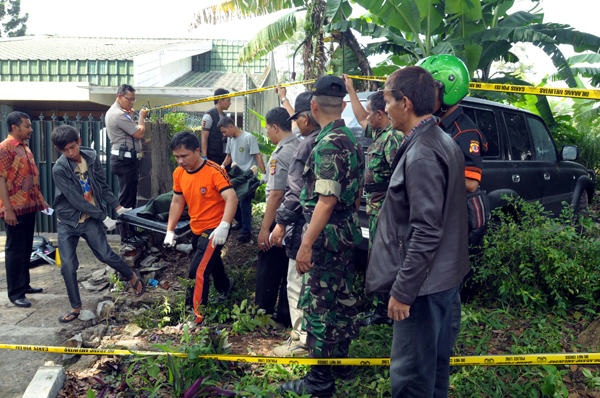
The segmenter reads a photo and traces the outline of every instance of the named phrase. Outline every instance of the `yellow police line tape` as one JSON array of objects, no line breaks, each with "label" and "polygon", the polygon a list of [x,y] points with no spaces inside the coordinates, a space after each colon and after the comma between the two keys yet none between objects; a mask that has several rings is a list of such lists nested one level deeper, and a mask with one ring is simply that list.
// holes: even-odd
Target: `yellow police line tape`
[{"label": "yellow police line tape", "polygon": [[566,88],[568,89],[542,87],[515,85],[511,85],[487,83],[470,82],[469,88],[475,90],[506,92],[521,94],[526,94],[550,96],[568,97],[572,98],[591,99],[600,100],[600,90],[578,89]]},{"label": "yellow police line tape", "polygon": [[[515,366],[532,365],[589,364],[600,364],[600,353],[571,353],[551,354],[546,353],[542,354],[502,355],[453,357],[449,359],[451,366],[502,366],[511,365]],[[342,365],[365,366],[390,366],[390,358],[328,358],[330,359],[251,356],[243,355],[202,355],[197,358],[216,360],[265,364],[281,364],[288,365],[292,364],[309,365]],[[187,353],[159,351],[141,351],[137,350],[76,348],[30,345],[18,345],[0,344],[0,349],[5,349],[46,352],[68,354],[129,356],[130,355],[146,356],[167,355],[178,357],[188,357]]]},{"label": "yellow police line tape", "polygon": [[[148,111],[158,110],[163,109],[206,102],[240,96],[251,94],[274,89],[278,86],[269,86],[267,87],[260,88],[244,91],[231,93],[215,96],[205,98],[196,100],[189,101],[146,109]],[[308,84],[313,83],[317,80],[313,79],[299,82],[294,82],[282,84],[281,83],[280,87],[285,87],[302,84]]]},{"label": "yellow police line tape", "polygon": [[[472,90],[476,90],[506,92],[520,94],[525,94],[566,97],[575,98],[600,100],[600,90],[580,89],[565,89],[541,87],[529,86],[483,83],[471,82],[468,87]],[[188,101],[146,109],[147,111],[151,111],[194,104],[252,94],[277,88],[277,86],[266,87],[214,96],[196,100]],[[372,76],[347,76],[352,79],[384,82],[388,77]],[[302,84],[310,84],[316,82],[316,79],[282,84],[279,87],[285,87]]]}]

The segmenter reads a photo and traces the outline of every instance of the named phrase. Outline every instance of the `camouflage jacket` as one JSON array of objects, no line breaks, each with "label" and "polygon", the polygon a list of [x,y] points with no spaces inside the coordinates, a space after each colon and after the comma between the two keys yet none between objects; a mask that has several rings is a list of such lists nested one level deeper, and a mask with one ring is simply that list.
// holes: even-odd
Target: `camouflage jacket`
[{"label": "camouflage jacket", "polygon": [[315,147],[306,164],[303,175],[305,183],[300,196],[301,205],[304,213],[312,214],[318,201],[319,195],[330,196],[335,196],[338,200],[333,214],[349,211],[349,215],[337,221],[328,223],[323,230],[326,250],[337,252],[349,249],[360,243],[362,236],[358,216],[355,210],[355,203],[359,196],[360,189],[363,185],[364,154],[361,147],[352,133],[345,125],[344,121],[340,119],[333,122],[324,127],[317,138]]},{"label": "camouflage jacket", "polygon": [[366,211],[368,215],[376,215],[380,209],[386,194],[387,188],[383,189],[376,189],[372,192],[367,192],[368,184],[377,184],[386,185],[389,183],[393,171],[391,165],[396,154],[404,137],[402,133],[392,129],[391,124],[385,128],[374,131],[374,141],[367,150],[366,155],[365,184],[366,206]]}]

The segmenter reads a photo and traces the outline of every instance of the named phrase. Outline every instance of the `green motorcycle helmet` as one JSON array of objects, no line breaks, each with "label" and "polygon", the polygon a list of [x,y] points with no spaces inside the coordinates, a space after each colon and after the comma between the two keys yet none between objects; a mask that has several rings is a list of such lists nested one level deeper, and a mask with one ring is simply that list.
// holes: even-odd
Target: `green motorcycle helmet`
[{"label": "green motorcycle helmet", "polygon": [[451,55],[435,55],[420,60],[416,65],[428,70],[432,75],[435,80],[441,82],[443,87],[440,93],[440,100],[443,107],[447,108],[455,105],[461,101],[468,93],[469,87],[469,73],[467,68],[463,61],[456,57]]}]

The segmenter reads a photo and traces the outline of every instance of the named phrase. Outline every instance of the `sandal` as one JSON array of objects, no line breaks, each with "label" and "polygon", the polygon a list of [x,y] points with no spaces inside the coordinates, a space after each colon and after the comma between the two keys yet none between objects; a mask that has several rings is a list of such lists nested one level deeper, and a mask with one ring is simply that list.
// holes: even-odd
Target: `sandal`
[{"label": "sandal", "polygon": [[73,316],[73,318],[69,319],[65,319],[65,317],[64,316],[60,316],[57,320],[61,323],[68,323],[78,318],[80,314],[80,312],[71,312],[65,316],[68,317]]},{"label": "sandal", "polygon": [[[135,296],[139,297],[143,295],[145,291],[145,284],[143,280],[139,271],[140,270],[134,270],[134,274],[136,275],[136,281],[135,285],[132,285],[134,290]],[[142,288],[140,292],[141,293],[137,293],[137,290],[140,283],[141,283]]]}]

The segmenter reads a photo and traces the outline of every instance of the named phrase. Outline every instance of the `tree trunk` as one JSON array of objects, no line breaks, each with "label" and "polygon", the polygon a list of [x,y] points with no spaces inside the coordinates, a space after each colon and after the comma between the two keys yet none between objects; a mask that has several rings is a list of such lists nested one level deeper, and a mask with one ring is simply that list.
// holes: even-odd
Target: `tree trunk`
[{"label": "tree trunk", "polygon": [[306,29],[306,41],[303,50],[304,76],[305,80],[315,79],[325,74],[326,70],[326,63],[327,59],[326,55],[322,28],[326,4],[326,0],[313,0],[308,6],[308,13],[307,18],[310,22],[310,29]]},{"label": "tree trunk", "polygon": [[[353,33],[349,28],[345,33],[337,32],[333,34],[334,39],[341,44],[342,42],[350,48],[354,54],[359,63],[359,66],[362,72],[363,76],[373,76],[373,72],[368,62],[367,56],[365,54]],[[376,91],[380,87],[380,83],[376,81],[366,81],[365,87],[367,91]]]}]

